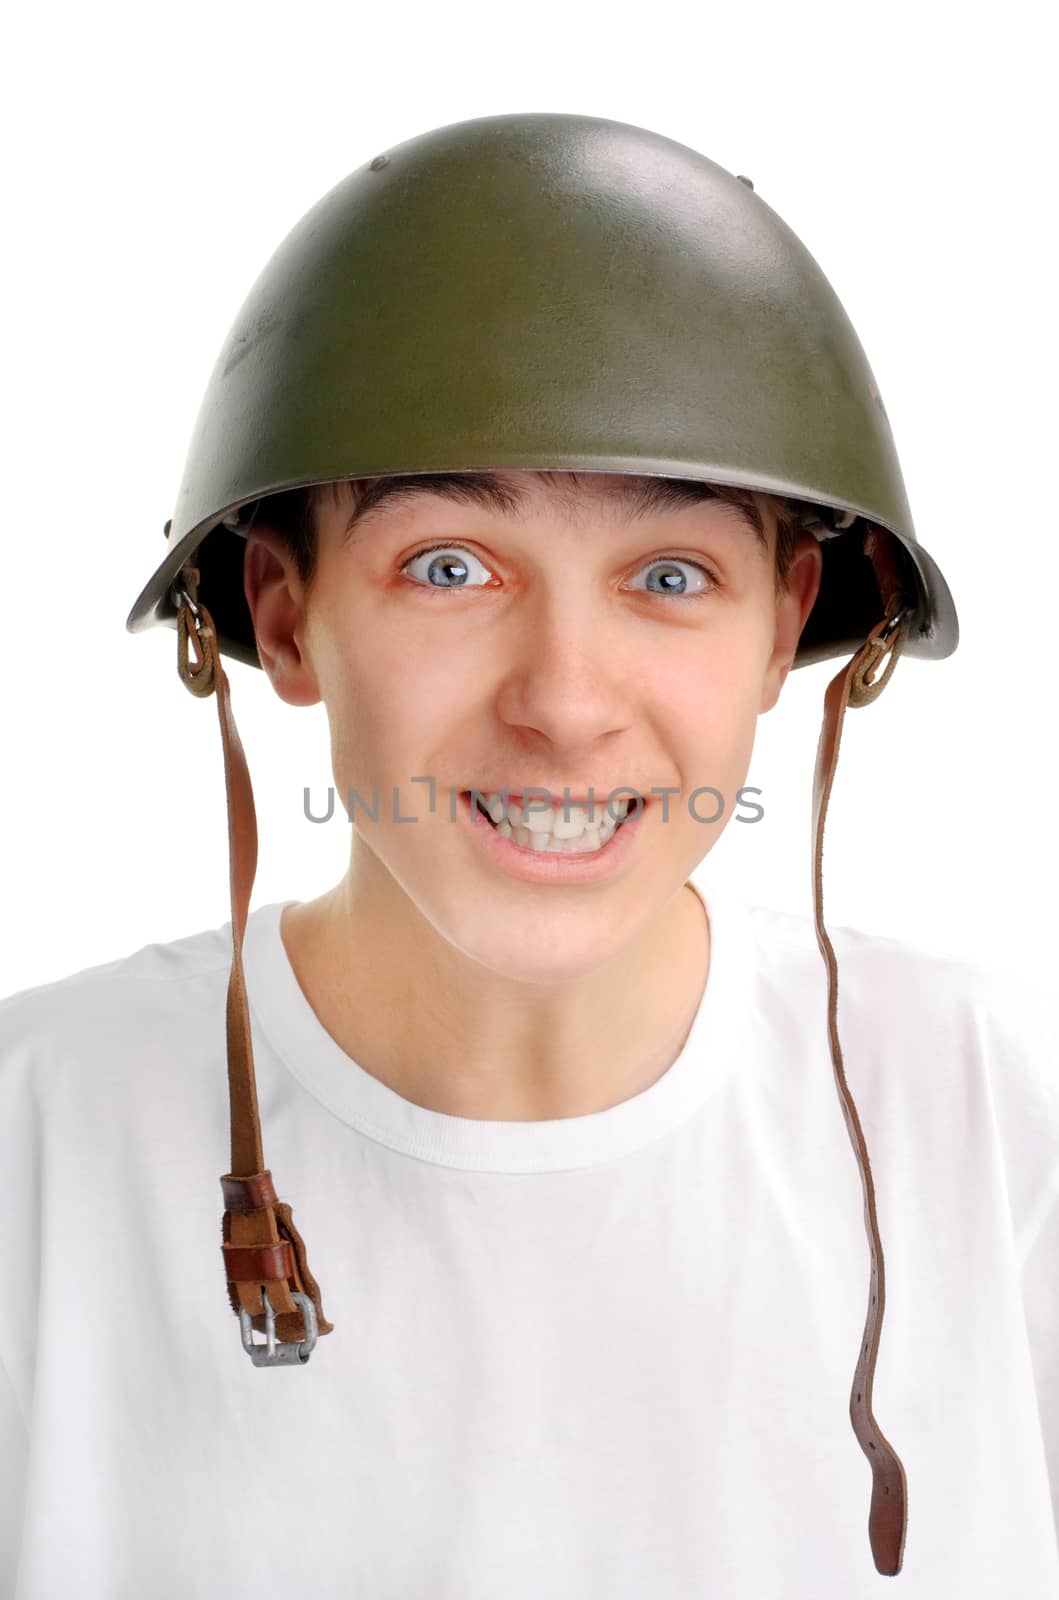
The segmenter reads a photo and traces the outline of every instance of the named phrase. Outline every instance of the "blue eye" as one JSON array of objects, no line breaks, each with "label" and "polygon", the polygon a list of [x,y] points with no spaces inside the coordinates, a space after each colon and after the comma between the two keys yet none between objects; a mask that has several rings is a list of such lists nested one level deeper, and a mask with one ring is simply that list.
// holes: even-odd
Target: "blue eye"
[{"label": "blue eye", "polygon": [[426,557],[432,557],[426,568],[426,577],[414,579],[423,586],[441,589],[468,587],[468,559],[484,573],[488,571],[473,555],[456,546],[434,546],[420,552],[405,563],[402,571],[408,570]]},{"label": "blue eye", "polygon": [[[419,586],[446,589],[487,586],[490,573],[477,558],[460,546],[435,545],[419,552],[405,563],[401,570],[409,573]],[[660,558],[650,562],[641,571],[661,570],[660,587],[649,587],[641,592],[689,599],[717,585],[712,573],[698,563],[675,558]],[[469,582],[472,565],[486,576],[486,585]],[[681,568],[699,576],[699,588],[692,589]],[[416,575],[411,569],[429,557],[423,576]]]},{"label": "blue eye", "polygon": [[[708,587],[713,587],[715,581],[710,573],[699,564],[674,558],[662,558],[648,563],[647,567],[640,570],[662,569],[662,588],[648,588],[646,592],[654,594],[667,594],[682,598],[701,593]],[[687,585],[688,581],[678,569],[682,567],[688,569],[706,581],[696,590],[689,590]]]}]

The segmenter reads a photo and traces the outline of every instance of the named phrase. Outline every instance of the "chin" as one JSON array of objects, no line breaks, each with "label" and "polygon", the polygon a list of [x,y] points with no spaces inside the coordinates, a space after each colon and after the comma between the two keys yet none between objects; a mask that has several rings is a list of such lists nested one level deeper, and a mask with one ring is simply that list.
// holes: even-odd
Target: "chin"
[{"label": "chin", "polygon": [[557,985],[577,980],[605,966],[640,933],[637,925],[624,930],[616,924],[612,907],[593,910],[584,906],[563,918],[554,910],[542,909],[537,916],[517,918],[498,903],[491,909],[481,897],[462,900],[450,916],[432,920],[435,931],[460,953],[500,979],[529,984]]}]

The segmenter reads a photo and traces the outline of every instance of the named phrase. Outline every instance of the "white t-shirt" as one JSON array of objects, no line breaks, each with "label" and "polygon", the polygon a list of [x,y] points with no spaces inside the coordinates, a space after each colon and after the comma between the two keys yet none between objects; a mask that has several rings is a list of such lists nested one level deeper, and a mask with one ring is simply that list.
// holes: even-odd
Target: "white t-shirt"
[{"label": "white t-shirt", "polygon": [[[0,1193],[5,1265],[0,1312],[0,1593],[15,1600],[304,1600],[856,1600],[886,1592],[866,1536],[871,1477],[847,1412],[870,1286],[861,1183],[836,1091],[825,1031],[826,979],[810,919],[749,906],[706,887],[714,946],[705,994],[678,1060],[646,1091],[599,1113],[544,1122],[493,1122],[447,1116],[404,1100],[351,1060],[324,1030],[298,986],[279,937],[279,903],[251,912],[245,946],[265,1158],[302,1234],[333,1327],[303,1367],[255,1369],[228,1301],[220,1245],[229,1132],[224,1013],[231,949],[227,924],[34,989],[0,1003]],[[874,1415],[906,1467],[909,1511],[901,1600],[1048,1600],[1059,1595],[1059,1071],[1030,1022],[974,965],[838,927],[841,1042],[875,1177],[887,1294],[875,1388]]]}]

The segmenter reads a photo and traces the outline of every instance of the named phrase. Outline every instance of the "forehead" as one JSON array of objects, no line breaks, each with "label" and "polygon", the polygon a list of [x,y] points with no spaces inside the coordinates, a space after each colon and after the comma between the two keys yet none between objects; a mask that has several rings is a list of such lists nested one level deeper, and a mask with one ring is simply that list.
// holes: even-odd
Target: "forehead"
[{"label": "forehead", "polygon": [[511,471],[489,472],[402,474],[330,485],[334,501],[346,513],[342,524],[347,538],[361,523],[374,522],[410,506],[432,500],[475,507],[514,520],[523,520],[531,513],[545,508],[559,511],[571,520],[603,515],[611,520],[636,521],[651,515],[678,512],[694,505],[714,508],[716,514],[741,524],[767,550],[767,535],[761,507],[754,495],[744,490],[731,491],[703,481],[653,476],[574,472]]}]

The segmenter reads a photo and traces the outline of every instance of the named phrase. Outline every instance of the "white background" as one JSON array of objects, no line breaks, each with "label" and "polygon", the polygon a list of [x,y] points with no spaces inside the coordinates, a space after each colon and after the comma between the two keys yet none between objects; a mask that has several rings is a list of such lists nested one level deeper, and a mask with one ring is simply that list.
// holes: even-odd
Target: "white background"
[{"label": "white background", "polygon": [[[195,413],[215,357],[248,289],[281,237],[326,190],[378,152],[435,126],[489,114],[546,109],[598,115],[650,127],[745,175],[818,257],[857,328],[881,388],[901,457],[918,535],[945,571],[961,618],[962,644],[947,662],[902,661],[878,702],[848,714],[824,857],[828,919],[1003,963],[1053,958],[1056,604],[1054,253],[1054,66],[1041,5],[820,4],[589,6],[227,4],[24,6],[7,30],[3,148],[6,154],[3,694],[1,994],[228,920],[229,912],[224,791],[215,701],[195,701],[177,680],[175,633],[125,634],[127,610],[160,559]],[[262,849],[254,902],[314,896],[342,874],[349,843],[344,820],[315,828],[301,817],[304,784],[322,794],[330,778],[324,710],[282,706],[258,670],[229,663],[234,709],[255,781]],[[764,789],[765,822],[733,826],[700,872],[738,881],[750,899],[810,913],[809,800],[822,697],[838,661],[798,670],[761,728],[749,780]]]}]

